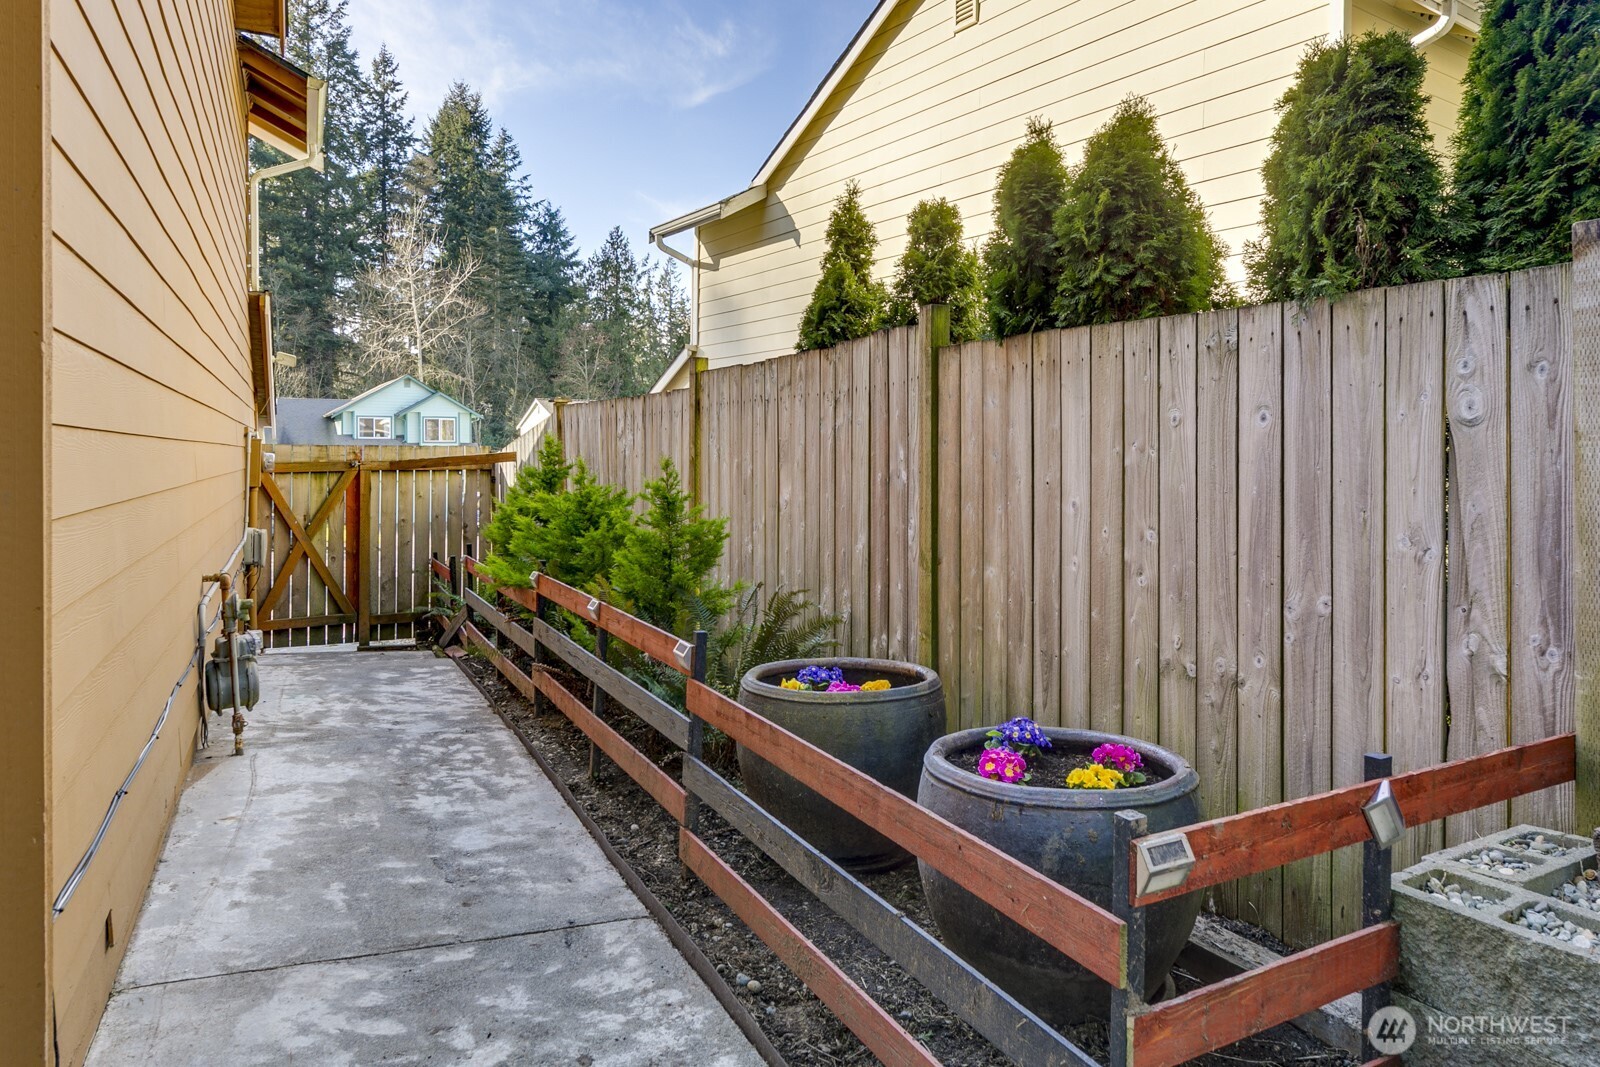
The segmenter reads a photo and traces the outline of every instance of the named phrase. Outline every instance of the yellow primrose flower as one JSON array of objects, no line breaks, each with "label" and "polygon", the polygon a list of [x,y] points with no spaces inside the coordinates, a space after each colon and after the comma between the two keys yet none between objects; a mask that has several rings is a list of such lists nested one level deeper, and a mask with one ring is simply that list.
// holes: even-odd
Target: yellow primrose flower
[{"label": "yellow primrose flower", "polygon": [[796,679],[784,679],[781,683],[782,687],[789,690],[800,690],[804,688],[801,682]]},{"label": "yellow primrose flower", "polygon": [[883,691],[891,688],[891,683],[886,679],[877,679],[863,683],[861,687],[861,691]]},{"label": "yellow primrose flower", "polygon": [[1099,764],[1093,764],[1088,767],[1075,769],[1069,773],[1066,779],[1066,787],[1071,788],[1102,789],[1114,789],[1122,784],[1122,775],[1118,772]]}]

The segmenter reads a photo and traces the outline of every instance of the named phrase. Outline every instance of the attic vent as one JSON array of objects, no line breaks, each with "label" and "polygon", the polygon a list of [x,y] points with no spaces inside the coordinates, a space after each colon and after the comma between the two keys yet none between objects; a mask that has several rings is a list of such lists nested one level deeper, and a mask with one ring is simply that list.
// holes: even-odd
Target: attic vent
[{"label": "attic vent", "polygon": [[955,0],[955,30],[961,30],[977,23],[979,15],[979,0]]}]

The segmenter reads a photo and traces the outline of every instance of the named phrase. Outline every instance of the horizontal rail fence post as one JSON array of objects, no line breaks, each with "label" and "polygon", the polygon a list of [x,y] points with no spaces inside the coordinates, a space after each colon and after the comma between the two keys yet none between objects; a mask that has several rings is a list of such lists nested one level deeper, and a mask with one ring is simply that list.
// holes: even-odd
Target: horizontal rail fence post
[{"label": "horizontal rail fence post", "polygon": [[[608,665],[609,645],[610,634],[596,623],[593,626],[595,645],[595,657],[600,663]],[[603,718],[606,708],[606,690],[598,684],[592,684],[592,709],[596,718]],[[598,748],[592,739],[589,746],[589,764],[588,773],[591,780],[595,779],[598,768]]]},{"label": "horizontal rail fence post", "polygon": [[[1373,838],[1363,842],[1362,899],[1361,923],[1363,927],[1373,927],[1389,922],[1392,916],[1391,878],[1393,857],[1392,848],[1383,846]],[[1380,1052],[1373,1046],[1370,1025],[1377,1011],[1390,1005],[1392,999],[1390,984],[1386,981],[1364,988],[1361,995],[1362,1011],[1361,1017],[1363,1058],[1377,1058]],[[1364,760],[1365,779],[1370,783],[1391,777],[1393,770],[1393,756],[1368,753]]]},{"label": "horizontal rail fence post", "polygon": [[1135,859],[1134,841],[1145,834],[1148,828],[1148,818],[1138,811],[1126,810],[1115,813],[1111,889],[1112,912],[1124,923],[1125,951],[1125,976],[1121,986],[1112,990],[1108,1037],[1111,1067],[1129,1067],[1136,1062],[1133,1041],[1133,1017],[1143,1009],[1146,984],[1146,918],[1144,908],[1133,903],[1135,895],[1134,865]]},{"label": "horizontal rail fence post", "polygon": [[[688,735],[686,740],[684,760],[685,768],[691,763],[699,764],[704,758],[704,722],[690,706],[689,712]],[[691,676],[694,684],[704,685],[707,673],[708,633],[703,630],[697,630],[694,636],[691,664]],[[701,799],[686,779],[684,783],[687,795],[682,825],[688,833],[699,836],[701,828]]]}]

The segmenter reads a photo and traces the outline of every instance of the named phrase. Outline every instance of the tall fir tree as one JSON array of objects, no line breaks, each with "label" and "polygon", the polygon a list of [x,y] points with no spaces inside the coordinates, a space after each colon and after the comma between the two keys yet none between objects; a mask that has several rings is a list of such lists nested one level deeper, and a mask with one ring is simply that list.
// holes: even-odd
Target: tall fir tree
[{"label": "tall fir tree", "polygon": [[527,310],[534,368],[542,388],[548,392],[558,370],[560,338],[559,325],[563,311],[581,295],[580,275],[582,264],[575,241],[560,209],[546,199],[531,206],[528,228],[529,269],[528,276],[529,288]]},{"label": "tall fir tree", "polygon": [[364,218],[362,254],[365,266],[380,265],[387,259],[387,237],[409,200],[405,174],[417,141],[407,109],[409,94],[403,89],[396,59],[383,45],[370,64],[370,75],[356,109],[356,128]]},{"label": "tall fir tree", "polygon": [[1301,60],[1296,80],[1278,102],[1279,120],[1263,171],[1266,194],[1261,207],[1262,236],[1246,245],[1245,257],[1252,288],[1264,300],[1305,299],[1435,277],[1447,270],[1452,227],[1443,210],[1443,176],[1426,126],[1422,86],[1427,64],[1402,33],[1368,34],[1310,46]]},{"label": "tall fir tree", "polygon": [[868,335],[880,327],[888,300],[886,287],[870,278],[877,243],[875,232],[862,207],[860,185],[852,180],[834,203],[826,231],[820,276],[800,323],[797,351],[822,348]]},{"label": "tall fir tree", "polygon": [[[289,0],[288,59],[328,82],[328,110],[324,128],[325,166],[322,173],[306,169],[261,184],[262,286],[273,294],[275,348],[298,356],[297,386],[311,395],[330,395],[349,342],[341,331],[341,296],[359,265],[364,197],[359,174],[362,152],[355,104],[368,92],[347,22],[347,0]],[[277,151],[252,141],[253,166],[270,166],[283,160]]]},{"label": "tall fir tree", "polygon": [[1073,173],[1054,225],[1061,272],[1055,304],[1058,325],[1069,327],[1196,311],[1213,306],[1224,290],[1224,249],[1210,227],[1203,208],[1159,134],[1154,108],[1143,98],[1130,97],[1119,106],[1111,119],[1087,141],[1082,162]]},{"label": "tall fir tree", "polygon": [[1049,122],[1037,116],[1028,120],[1026,136],[998,172],[994,202],[994,228],[983,252],[990,327],[997,338],[1053,327],[1059,266],[1054,227],[1055,214],[1065,198],[1069,173]]},{"label": "tall fir tree", "polygon": [[1464,223],[1460,246],[1463,263],[1471,271],[1504,271],[1561,261],[1571,256],[1571,224],[1600,216],[1600,4],[1592,0],[1500,0],[1487,10],[1481,37],[1470,57],[1455,144],[1454,212]]}]

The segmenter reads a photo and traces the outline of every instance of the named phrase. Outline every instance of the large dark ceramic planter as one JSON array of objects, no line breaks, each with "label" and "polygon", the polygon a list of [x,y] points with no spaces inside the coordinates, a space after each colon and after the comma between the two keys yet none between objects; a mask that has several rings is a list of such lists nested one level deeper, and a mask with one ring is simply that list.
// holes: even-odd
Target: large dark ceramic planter
[{"label": "large dark ceramic planter", "polygon": [[[742,678],[739,699],[746,707],[904,795],[915,796],[924,753],[946,728],[942,682],[933,670],[905,662],[858,658],[777,661],[752,669]],[[747,792],[757,803],[836,862],[858,872],[885,870],[909,859],[903,849],[740,745],[737,756]],[[847,681],[857,684],[882,677],[892,681],[891,689],[871,692],[826,693],[782,689],[781,680],[812,664],[841,667]]]},{"label": "large dark ceramic planter", "polygon": [[[1115,741],[1137,749],[1148,767],[1160,768],[1167,778],[1145,786],[1112,790],[1088,790],[999,783],[951,764],[948,756],[983,747],[986,730],[972,729],[940,738],[926,752],[917,799],[922,805],[1104,908],[1110,906],[1114,812],[1131,809],[1147,815],[1150,833],[1180,827],[1198,821],[1197,774],[1181,757],[1160,747],[1120,736],[1087,731],[1046,729],[1056,749],[1087,752],[1101,743]],[[1044,1019],[1058,1026],[1104,1017],[1109,1008],[1110,986],[923,863],[920,870],[928,905],[946,945]],[[1158,991],[1190,934],[1202,901],[1196,892],[1147,907],[1147,997]]]}]

